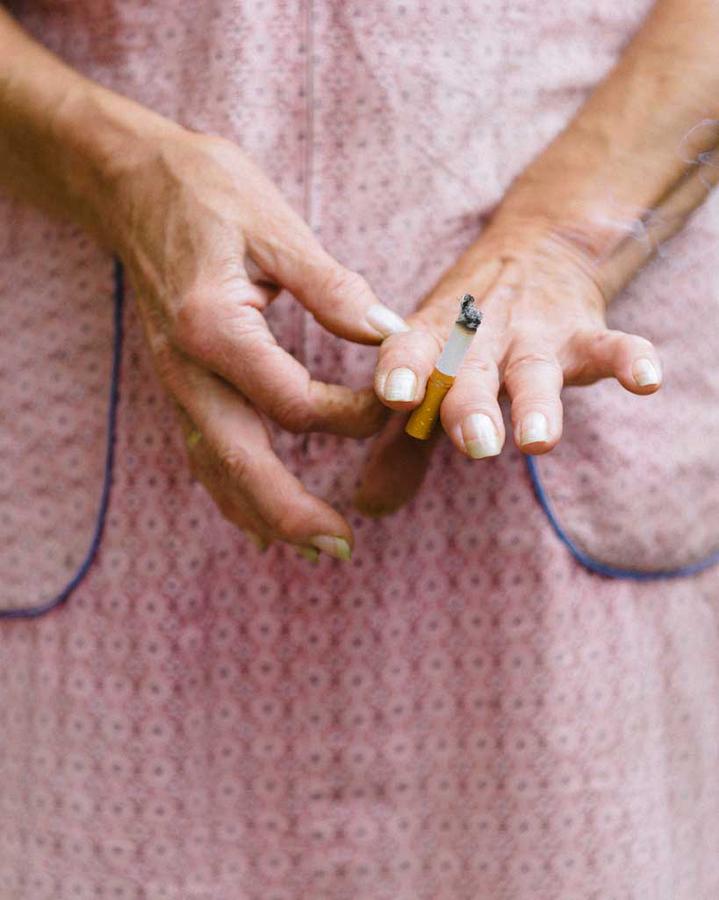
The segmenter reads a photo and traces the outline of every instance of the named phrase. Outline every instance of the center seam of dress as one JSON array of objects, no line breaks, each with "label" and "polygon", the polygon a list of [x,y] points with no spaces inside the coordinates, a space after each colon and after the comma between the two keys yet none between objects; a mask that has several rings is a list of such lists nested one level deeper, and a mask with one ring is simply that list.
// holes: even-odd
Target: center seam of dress
[{"label": "center seam of dress", "polygon": [[[305,75],[306,124],[304,162],[304,217],[309,227],[313,230],[313,217],[314,211],[312,194],[313,186],[314,145],[314,0],[306,0],[305,9],[305,52],[306,56]],[[307,347],[307,311],[298,303],[300,320],[298,346],[301,357],[301,362],[306,365],[308,356]]]},{"label": "center seam of dress", "polygon": [[[313,199],[314,125],[314,0],[306,0],[305,9],[305,95],[306,109],[305,118],[306,122],[304,148],[304,216],[309,228],[313,229]],[[308,355],[308,313],[302,305],[297,302],[297,307],[299,319],[297,333],[297,351],[300,362],[307,367]],[[300,453],[305,457],[308,453],[311,436],[305,433],[299,442]]]}]

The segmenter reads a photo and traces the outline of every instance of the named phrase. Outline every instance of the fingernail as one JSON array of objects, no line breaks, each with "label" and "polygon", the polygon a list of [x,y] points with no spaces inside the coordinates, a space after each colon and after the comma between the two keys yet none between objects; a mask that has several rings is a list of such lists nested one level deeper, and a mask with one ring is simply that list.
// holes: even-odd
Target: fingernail
[{"label": "fingernail", "polygon": [[395,333],[411,330],[405,321],[396,313],[387,307],[381,304],[376,304],[369,308],[366,315],[366,320],[383,338]]},{"label": "fingernail", "polygon": [[317,563],[319,556],[319,550],[314,547],[308,547],[302,546],[296,548],[298,554],[313,563]]},{"label": "fingernail", "polygon": [[319,535],[311,538],[310,543],[319,550],[335,558],[348,561],[351,557],[351,548],[348,542],[343,538],[327,535]]},{"label": "fingernail", "polygon": [[383,386],[383,395],[387,400],[394,401],[410,401],[414,398],[417,386],[417,378],[415,374],[411,369],[404,367],[401,367],[391,370]]},{"label": "fingernail", "polygon": [[498,455],[501,451],[501,442],[494,424],[490,417],[484,414],[475,413],[468,416],[464,421],[462,429],[465,446],[469,456],[475,459],[479,459]]},{"label": "fingernail", "polygon": [[643,358],[634,362],[633,369],[633,374],[636,384],[641,387],[660,384],[661,376],[655,365],[649,359]]},{"label": "fingernail", "polygon": [[530,412],[524,419],[521,425],[520,440],[521,445],[526,445],[548,441],[549,437],[549,427],[547,419],[542,413],[536,412]]}]

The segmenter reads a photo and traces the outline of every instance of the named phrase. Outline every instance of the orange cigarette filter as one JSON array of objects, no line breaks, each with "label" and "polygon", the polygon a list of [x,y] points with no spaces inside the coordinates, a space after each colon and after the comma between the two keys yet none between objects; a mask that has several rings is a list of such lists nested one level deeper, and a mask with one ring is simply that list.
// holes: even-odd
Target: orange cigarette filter
[{"label": "orange cigarette filter", "polygon": [[405,427],[405,432],[416,439],[427,440],[435,427],[443,400],[455,380],[456,374],[482,319],[482,313],[474,307],[474,298],[468,293],[460,301],[460,312],[440,357],[428,380],[425,394],[421,403],[411,414]]},{"label": "orange cigarette filter", "polygon": [[435,367],[428,380],[425,394],[422,402],[411,414],[405,428],[405,432],[411,436],[420,440],[427,440],[430,436],[438,419],[442,401],[455,380],[455,376],[445,374]]}]

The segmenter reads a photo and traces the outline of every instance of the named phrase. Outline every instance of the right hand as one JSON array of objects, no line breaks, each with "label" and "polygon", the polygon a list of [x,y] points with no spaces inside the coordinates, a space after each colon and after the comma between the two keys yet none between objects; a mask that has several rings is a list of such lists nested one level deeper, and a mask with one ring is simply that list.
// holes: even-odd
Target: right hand
[{"label": "right hand", "polygon": [[261,413],[293,432],[323,431],[358,438],[377,432],[387,415],[369,388],[356,392],[347,387],[313,380],[307,370],[275,341],[262,313],[281,288],[287,289],[325,328],[342,338],[366,344],[377,344],[387,335],[407,328],[400,317],[379,303],[365,281],[330,257],[264,174],[232,142],[182,130],[154,153],[150,161],[130,166],[118,180],[117,203],[112,213],[114,239],[136,292],[145,332],[160,379],[180,410],[193,472],[207,489],[225,517],[246,531],[262,547],[277,538],[295,545],[311,559],[321,550],[339,558],[349,558],[353,536],[348,522],[327,503],[308,492],[274,454]]}]

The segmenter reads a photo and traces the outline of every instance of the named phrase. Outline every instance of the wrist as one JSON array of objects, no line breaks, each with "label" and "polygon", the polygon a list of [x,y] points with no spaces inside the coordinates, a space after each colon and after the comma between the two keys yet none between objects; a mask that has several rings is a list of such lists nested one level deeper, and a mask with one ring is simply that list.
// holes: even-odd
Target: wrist
[{"label": "wrist", "polygon": [[564,271],[566,286],[582,283],[592,289],[589,293],[595,294],[598,308],[605,310],[617,292],[612,263],[612,256],[604,251],[611,242],[610,237],[594,227],[591,222],[543,209],[539,205],[518,207],[501,204],[478,242],[483,256],[486,252],[505,263],[519,260],[528,277],[537,277],[548,267],[559,276]]},{"label": "wrist", "polygon": [[[521,174],[510,187],[497,212],[499,223],[522,221],[534,222],[537,230],[554,236],[580,254],[587,264],[595,268],[604,268],[608,266],[615,252],[628,237],[641,233],[645,210],[640,206],[625,202],[619,202],[613,195],[611,184],[606,185],[603,191],[596,191],[596,184],[603,176],[594,177],[592,168],[588,166],[580,172],[571,171],[571,154],[566,165],[545,163],[541,158]],[[580,158],[587,160],[577,149]]]},{"label": "wrist", "polygon": [[82,82],[67,93],[52,121],[53,144],[58,148],[57,160],[67,203],[74,218],[110,247],[116,249],[122,245],[129,209],[131,188],[137,172],[146,170],[149,164],[162,153],[165,145],[191,140],[192,133],[175,123],[128,99],[89,82]]}]

